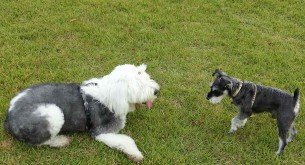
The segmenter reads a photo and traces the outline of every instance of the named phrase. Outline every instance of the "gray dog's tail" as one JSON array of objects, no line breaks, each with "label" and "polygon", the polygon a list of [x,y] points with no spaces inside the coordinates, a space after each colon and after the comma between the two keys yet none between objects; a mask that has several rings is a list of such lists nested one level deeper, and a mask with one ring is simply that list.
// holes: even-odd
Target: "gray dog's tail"
[{"label": "gray dog's tail", "polygon": [[298,99],[299,101],[299,88],[296,88],[294,92],[294,98],[295,104]]},{"label": "gray dog's tail", "polygon": [[300,97],[299,92],[299,88],[297,88],[296,90],[295,88],[293,99],[294,97],[294,110],[295,114],[298,114],[300,105],[299,103]]}]

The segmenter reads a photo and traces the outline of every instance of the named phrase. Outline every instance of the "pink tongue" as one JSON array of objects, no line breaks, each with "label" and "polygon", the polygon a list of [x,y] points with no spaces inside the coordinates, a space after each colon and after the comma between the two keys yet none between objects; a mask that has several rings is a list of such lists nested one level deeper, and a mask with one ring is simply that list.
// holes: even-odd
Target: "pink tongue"
[{"label": "pink tongue", "polygon": [[151,101],[147,101],[146,104],[147,108],[150,109],[152,108],[152,102]]}]

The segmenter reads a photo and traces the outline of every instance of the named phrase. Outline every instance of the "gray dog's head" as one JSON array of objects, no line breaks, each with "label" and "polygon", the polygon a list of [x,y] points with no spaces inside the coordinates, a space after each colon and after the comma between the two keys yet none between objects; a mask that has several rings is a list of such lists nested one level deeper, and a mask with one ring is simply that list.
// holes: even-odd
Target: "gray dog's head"
[{"label": "gray dog's head", "polygon": [[232,92],[235,85],[236,84],[241,81],[237,80],[239,79],[231,78],[224,73],[218,69],[217,69],[213,72],[212,76],[217,76],[211,84],[209,93],[207,94],[207,98],[211,103],[215,104],[220,102],[224,97],[228,95],[232,95]]}]

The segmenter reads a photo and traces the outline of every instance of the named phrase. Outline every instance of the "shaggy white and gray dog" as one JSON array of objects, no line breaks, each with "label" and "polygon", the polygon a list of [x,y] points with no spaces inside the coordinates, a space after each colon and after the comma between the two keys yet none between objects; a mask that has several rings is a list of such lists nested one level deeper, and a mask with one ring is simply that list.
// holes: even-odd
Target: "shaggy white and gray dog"
[{"label": "shaggy white and gray dog", "polygon": [[126,135],[117,133],[125,127],[127,113],[135,110],[136,104],[144,104],[150,109],[153,102],[157,97],[160,87],[145,71],[147,66],[144,64],[137,66],[126,64],[118,66],[109,74],[100,78],[94,78],[84,82],[82,85],[76,84],[58,84],[54,83],[37,85],[28,88],[17,95],[11,100],[5,122],[5,127],[8,132],[17,139],[33,145],[48,145],[54,147],[62,147],[69,144],[69,138],[62,134],[68,132],[78,132],[89,131],[93,138],[103,143],[112,148],[115,148],[127,154],[129,159],[135,162],[141,161],[144,157],[137,147],[133,139]]}]

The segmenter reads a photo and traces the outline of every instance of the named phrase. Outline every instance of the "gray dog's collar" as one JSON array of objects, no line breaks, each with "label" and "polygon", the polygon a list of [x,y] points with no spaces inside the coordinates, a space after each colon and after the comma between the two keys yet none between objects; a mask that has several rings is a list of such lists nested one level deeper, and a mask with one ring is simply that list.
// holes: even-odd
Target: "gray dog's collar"
[{"label": "gray dog's collar", "polygon": [[252,108],[255,101],[257,92],[257,87],[254,83],[254,93],[253,97],[251,101],[251,106]]},{"label": "gray dog's collar", "polygon": [[236,90],[232,96],[232,98],[236,97],[237,95],[240,91],[243,85],[243,82],[241,81],[239,81],[239,86],[237,90]]},{"label": "gray dog's collar", "polygon": [[[241,81],[239,81],[239,86],[237,90],[236,90],[232,96],[232,99],[237,96],[241,89],[243,85],[243,82]],[[252,107],[255,101],[257,92],[257,86],[254,84],[253,83],[254,87],[254,94],[251,101],[251,107]]]}]

